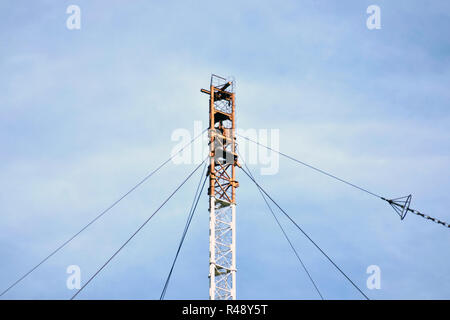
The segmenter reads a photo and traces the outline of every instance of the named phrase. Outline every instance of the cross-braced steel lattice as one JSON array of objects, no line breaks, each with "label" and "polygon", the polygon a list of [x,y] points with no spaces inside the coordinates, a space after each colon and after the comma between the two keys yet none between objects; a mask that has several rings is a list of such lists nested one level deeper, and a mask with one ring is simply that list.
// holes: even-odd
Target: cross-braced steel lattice
[{"label": "cross-braced steel lattice", "polygon": [[235,219],[236,211],[235,190],[238,186],[235,176],[235,166],[238,165],[237,160],[235,137],[235,104],[234,81],[230,81],[216,75],[211,76],[210,90],[202,89],[203,93],[210,94],[210,118],[209,133],[210,163],[208,171],[210,179],[210,185],[208,191],[210,202],[209,206],[210,216],[210,267],[209,271],[210,289],[210,300],[232,300],[236,299],[236,236]]}]

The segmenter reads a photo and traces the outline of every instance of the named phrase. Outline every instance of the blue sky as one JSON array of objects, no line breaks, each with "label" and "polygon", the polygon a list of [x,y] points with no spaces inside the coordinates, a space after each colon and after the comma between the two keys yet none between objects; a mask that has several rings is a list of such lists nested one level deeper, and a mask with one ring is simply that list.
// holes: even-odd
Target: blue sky
[{"label": "blue sky", "polygon": [[[193,130],[194,120],[208,120],[208,101],[198,90],[208,86],[211,72],[236,78],[238,128],[280,129],[280,150],[390,198],[413,193],[412,207],[449,222],[450,151],[450,2],[442,1],[232,1],[222,4],[203,1],[1,1],[0,10],[0,288],[5,288],[168,157],[175,144],[169,137],[178,127]],[[387,204],[281,158],[279,174],[257,179],[372,299],[450,299],[450,233],[442,227],[412,215],[401,221]],[[194,165],[169,165],[5,296],[12,299],[68,299],[74,293],[66,288],[67,265],[79,265],[86,281],[159,205]],[[238,172],[237,241],[238,299],[314,299],[318,298],[252,183]],[[158,299],[177,246],[198,179],[197,174],[80,295],[80,299]],[[208,204],[204,193],[165,297],[171,299],[208,299]],[[359,295],[285,219],[281,219],[326,299],[360,299]],[[81,6],[81,30],[66,29],[66,7],[72,3]],[[366,8],[372,4],[381,6],[381,30],[366,29]],[[366,289],[366,268],[373,264],[381,267],[381,290]]]}]

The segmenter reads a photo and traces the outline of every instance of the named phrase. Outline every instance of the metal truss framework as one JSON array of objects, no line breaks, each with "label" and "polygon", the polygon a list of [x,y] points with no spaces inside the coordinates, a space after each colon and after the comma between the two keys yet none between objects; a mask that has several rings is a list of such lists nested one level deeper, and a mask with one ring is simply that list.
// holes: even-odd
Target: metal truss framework
[{"label": "metal truss framework", "polygon": [[210,219],[210,257],[209,278],[210,288],[209,295],[211,300],[236,300],[236,294],[236,207],[235,190],[238,186],[235,176],[235,168],[238,164],[237,159],[235,136],[235,103],[234,82],[213,74],[211,77],[210,90],[202,89],[200,91],[210,96],[209,105],[209,116],[210,120],[209,131],[210,162],[208,170],[210,185],[208,191],[210,201],[209,205]]}]

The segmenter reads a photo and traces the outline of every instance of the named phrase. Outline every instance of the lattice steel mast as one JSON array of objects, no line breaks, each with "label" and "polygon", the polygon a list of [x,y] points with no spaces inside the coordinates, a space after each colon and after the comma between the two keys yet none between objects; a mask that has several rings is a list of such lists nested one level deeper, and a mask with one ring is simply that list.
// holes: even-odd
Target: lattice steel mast
[{"label": "lattice steel mast", "polygon": [[209,295],[211,300],[236,300],[236,204],[235,191],[238,186],[235,176],[235,168],[238,164],[237,159],[235,136],[235,103],[234,82],[213,74],[211,77],[210,90],[202,89],[200,91],[210,96],[209,105],[209,134],[210,164],[208,170],[210,183],[208,191],[209,197],[210,227],[210,245],[209,278],[210,286]]}]

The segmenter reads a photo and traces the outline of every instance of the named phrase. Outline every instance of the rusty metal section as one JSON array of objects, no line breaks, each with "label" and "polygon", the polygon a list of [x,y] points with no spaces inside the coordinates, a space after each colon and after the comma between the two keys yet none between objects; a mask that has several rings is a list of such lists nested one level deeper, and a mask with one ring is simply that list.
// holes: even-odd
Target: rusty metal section
[{"label": "rusty metal section", "polygon": [[235,136],[235,104],[234,81],[230,81],[217,75],[211,75],[210,91],[204,89],[200,90],[210,96],[210,108],[209,113],[210,117],[209,130],[210,162],[209,168],[210,180],[209,195],[214,196],[217,200],[235,203],[235,190],[238,184],[235,178],[235,167],[237,164],[237,158]]}]

